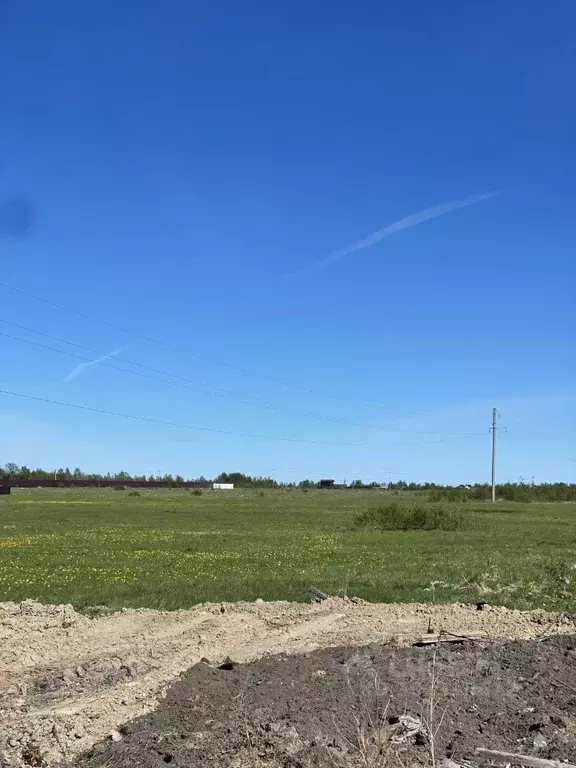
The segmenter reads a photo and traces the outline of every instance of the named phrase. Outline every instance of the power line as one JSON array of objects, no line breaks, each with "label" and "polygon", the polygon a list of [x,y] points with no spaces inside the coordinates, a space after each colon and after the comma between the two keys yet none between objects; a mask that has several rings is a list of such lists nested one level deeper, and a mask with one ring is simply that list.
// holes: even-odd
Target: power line
[{"label": "power line", "polygon": [[[247,395],[225,388],[198,381],[118,356],[114,360],[146,370],[193,384],[195,389],[199,387],[206,387],[218,390],[218,392],[207,392],[203,390],[204,394],[225,398],[226,395],[239,398],[242,403],[291,414],[298,414],[306,417],[339,424],[355,426],[389,432],[398,432],[429,435],[444,435],[458,437],[478,436],[484,433],[462,433],[421,430],[412,430],[394,427],[385,427],[380,425],[365,423],[350,419],[320,414],[289,406],[282,406],[260,398]],[[95,360],[20,337],[0,332],[0,336],[21,342],[87,362],[183,389],[193,388],[145,374],[120,367],[112,363],[101,360]],[[107,355],[103,351],[89,347],[6,320],[1,318],[0,322],[60,343],[65,344],[99,355]]]},{"label": "power line", "polygon": [[[400,477],[408,477],[408,474],[389,470],[387,469],[364,467],[363,469],[357,470],[351,470],[346,467],[346,473],[350,475],[363,476],[371,476],[378,474],[394,475]],[[334,472],[334,469],[318,472],[306,472],[304,473],[308,478],[315,477],[325,478],[330,476],[331,473],[338,474],[338,472]],[[275,468],[276,472],[288,475],[297,475],[302,476],[303,472],[302,470],[291,470],[280,468],[281,469]]]},{"label": "power line", "polygon": [[[257,372],[233,365],[223,361],[208,357],[190,349],[184,349],[173,344],[133,330],[125,328],[109,321],[87,314],[46,298],[0,281],[0,287],[28,297],[45,304],[67,312],[88,321],[97,323],[108,327],[120,332],[179,353],[187,354],[209,363],[249,376],[267,381],[293,389],[303,391],[314,396],[332,399],[342,402],[349,401],[367,407],[385,410],[406,415],[401,409],[391,407],[359,400],[354,400],[331,393],[326,393]],[[438,417],[434,414],[415,411],[407,415],[423,416],[438,418],[448,418],[446,417]]]},{"label": "power line", "polygon": [[238,432],[234,431],[166,421],[150,417],[121,413],[86,405],[69,403],[12,391],[0,388],[0,393],[29,400],[102,414],[111,416],[161,425],[194,430],[205,432],[258,439],[307,444],[354,447],[405,447],[419,445],[437,444],[447,442],[446,440],[428,441],[423,441],[411,443],[390,444],[386,446],[375,446],[371,444],[322,441],[274,436],[265,436],[252,433]]},{"label": "power line", "polygon": [[145,416],[127,414],[85,405],[69,403],[12,391],[0,389],[0,394],[12,396],[34,401],[92,412],[117,417],[161,425],[227,435],[269,440],[310,444],[357,447],[371,447],[366,444],[358,443],[350,443],[332,442],[273,436],[268,436],[200,426],[167,421]]}]

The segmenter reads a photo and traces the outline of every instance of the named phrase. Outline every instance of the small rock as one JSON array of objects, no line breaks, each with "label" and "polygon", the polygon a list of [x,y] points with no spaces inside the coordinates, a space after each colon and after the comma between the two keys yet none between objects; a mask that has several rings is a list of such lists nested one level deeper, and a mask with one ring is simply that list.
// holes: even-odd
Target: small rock
[{"label": "small rock", "polygon": [[[419,736],[424,735],[424,727],[420,718],[408,714],[404,714],[397,718],[396,726],[394,729],[394,734],[392,737],[392,741],[397,743],[407,741],[411,739],[418,739]],[[391,719],[389,717],[388,722],[390,723]]]},{"label": "small rock", "polygon": [[7,742],[10,747],[16,747],[20,744],[19,743],[14,737],[10,737]]},{"label": "small rock", "polygon": [[76,669],[76,674],[79,678],[83,678],[85,676],[86,672],[86,671],[80,664]]},{"label": "small rock", "polygon": [[256,604],[263,604],[265,601],[261,598],[257,598],[255,601]]},{"label": "small rock", "polygon": [[328,674],[327,673],[326,671],[322,669],[319,669],[314,672],[314,676],[317,677],[324,677]]},{"label": "small rock", "polygon": [[110,734],[110,739],[114,742],[118,742],[122,740],[122,736],[117,730],[113,730]]},{"label": "small rock", "polygon": [[542,734],[538,732],[535,736],[533,742],[534,748],[540,750],[545,749],[548,745],[547,741]]}]

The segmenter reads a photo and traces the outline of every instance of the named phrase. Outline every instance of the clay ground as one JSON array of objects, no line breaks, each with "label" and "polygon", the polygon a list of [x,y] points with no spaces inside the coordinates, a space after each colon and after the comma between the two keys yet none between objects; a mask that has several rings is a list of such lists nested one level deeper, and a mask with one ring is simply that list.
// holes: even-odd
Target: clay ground
[{"label": "clay ground", "polygon": [[[286,602],[207,605],[184,611],[129,610],[91,620],[67,606],[45,606],[31,602],[0,604],[0,752],[5,766],[41,765],[49,767],[67,759],[102,765],[196,765],[190,740],[201,739],[212,721],[230,729],[229,739],[218,738],[207,752],[221,755],[219,765],[236,765],[249,747],[249,760],[284,760],[284,765],[304,765],[293,745],[301,744],[311,760],[326,754],[322,739],[352,739],[343,722],[330,737],[325,722],[316,752],[311,735],[313,712],[300,707],[300,720],[286,723],[287,702],[310,702],[319,712],[336,699],[345,701],[342,670],[354,667],[364,670],[364,680],[355,680],[356,689],[394,668],[386,694],[396,717],[421,705],[429,686],[430,649],[397,648],[438,632],[483,636],[486,640],[456,652],[473,654],[470,659],[440,646],[438,712],[445,711],[454,732],[454,711],[463,709],[456,695],[447,710],[444,700],[466,676],[466,697],[477,684],[479,705],[489,708],[477,717],[507,721],[512,708],[528,719],[497,736],[507,742],[543,731],[547,751],[573,759],[574,749],[551,731],[571,735],[574,694],[568,686],[576,688],[571,638],[558,647],[547,636],[576,634],[576,623],[566,615],[490,608],[477,612],[473,606],[371,604],[343,598],[306,605]],[[502,650],[497,638],[539,639],[522,650]],[[265,724],[279,730],[271,745],[253,737]],[[227,658],[235,662],[256,662],[254,675],[244,666],[221,671],[217,666]],[[126,728],[125,723],[155,710],[163,702],[149,723],[141,719]],[[163,748],[166,734],[180,739],[178,747]],[[511,697],[501,715],[495,701],[501,697]],[[501,677],[492,700],[485,689]],[[546,721],[531,730],[530,714]],[[370,643],[381,650],[357,651],[358,646]],[[168,687],[186,670],[191,670],[167,693]],[[295,689],[287,697],[288,680],[295,680]],[[238,722],[245,724],[239,743]],[[108,749],[120,749],[117,755],[106,755]],[[353,685],[345,696],[357,696]],[[353,712],[349,698],[344,709]],[[561,680],[554,687],[551,675]]]}]

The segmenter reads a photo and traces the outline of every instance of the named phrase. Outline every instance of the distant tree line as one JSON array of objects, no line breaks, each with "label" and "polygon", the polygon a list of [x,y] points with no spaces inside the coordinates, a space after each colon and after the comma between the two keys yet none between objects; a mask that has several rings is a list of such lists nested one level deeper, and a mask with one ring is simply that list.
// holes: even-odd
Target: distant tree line
[{"label": "distant tree line", "polygon": [[[4,480],[55,480],[60,482],[64,485],[68,482],[79,480],[101,482],[112,480],[119,480],[144,482],[159,481],[175,485],[182,484],[186,481],[182,476],[167,474],[162,476],[156,475],[133,475],[125,471],[114,473],[85,473],[79,467],[71,471],[69,467],[52,470],[47,470],[39,468],[32,469],[24,465],[20,466],[14,463],[10,462],[0,468],[0,483]],[[195,478],[196,480],[206,482],[205,477]]]},{"label": "distant tree line", "polygon": [[[576,501],[576,484],[572,484],[560,482],[556,483],[531,484],[521,482],[500,484],[496,486],[496,495],[499,500],[524,502],[539,501]],[[491,486],[487,483],[480,484],[451,486],[432,483],[408,483],[403,481],[388,484],[388,488],[393,491],[426,492],[431,501],[479,501],[491,499]]]},{"label": "distant tree line", "polygon": [[[522,483],[504,483],[496,486],[496,496],[499,501],[534,502],[538,501],[547,502],[576,501],[576,484],[560,483],[548,483],[531,485]],[[450,501],[487,500],[491,498],[491,486],[487,484],[476,484],[472,486],[436,486],[429,489],[429,498],[434,501]]]},{"label": "distant tree line", "polygon": [[272,477],[254,477],[237,472],[228,473],[223,472],[213,479],[208,479],[203,476],[186,478],[178,474],[150,475],[131,474],[125,470],[114,473],[86,473],[78,467],[72,470],[68,467],[51,470],[37,468],[33,469],[26,466],[10,462],[0,468],[0,483],[4,480],[55,480],[65,485],[70,482],[77,480],[100,482],[104,482],[112,480],[121,481],[153,482],[162,482],[168,485],[178,486],[188,481],[205,482],[232,483],[237,487],[271,488],[281,486]]},{"label": "distant tree line", "polygon": [[[190,480],[202,482],[232,483],[239,488],[293,488],[310,489],[319,487],[319,481],[307,479],[291,483],[277,482],[273,477],[253,476],[238,472],[222,472],[211,480],[201,476],[186,479],[179,474],[151,475],[133,475],[123,470],[113,474],[87,473],[78,468],[71,470],[67,467],[54,470],[33,469],[10,462],[0,468],[0,484],[4,480],[55,480],[64,485],[75,480],[102,482],[113,480],[119,481],[160,482],[176,487]],[[384,485],[391,492],[416,492],[425,493],[433,501],[482,501],[490,498],[491,490],[489,483],[482,484],[451,486],[432,483],[423,483],[407,482],[402,480]],[[524,483],[505,483],[497,486],[497,496],[499,500],[524,502],[537,501],[576,501],[576,484],[560,483],[547,483],[536,485],[531,485]],[[363,488],[371,488],[382,487],[378,482],[366,483],[357,478],[348,487]]]}]

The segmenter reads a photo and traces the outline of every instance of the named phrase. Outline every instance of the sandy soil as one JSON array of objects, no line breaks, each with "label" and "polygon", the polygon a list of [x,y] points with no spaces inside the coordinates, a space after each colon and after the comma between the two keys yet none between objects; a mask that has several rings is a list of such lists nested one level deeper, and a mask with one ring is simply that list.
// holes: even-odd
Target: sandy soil
[{"label": "sandy soil", "polygon": [[130,610],[92,620],[76,613],[71,606],[43,606],[32,601],[0,604],[0,766],[40,765],[49,767],[80,754],[102,739],[119,739],[118,728],[127,721],[153,710],[171,682],[203,658],[213,663],[229,658],[240,663],[274,653],[300,654],[327,647],[392,642],[403,646],[428,635],[430,631],[517,639],[576,633],[576,621],[565,616],[541,612],[521,612],[489,607],[479,613],[473,606],[368,604],[352,599],[332,599],[308,605],[284,602],[240,604],[202,605],[190,610],[171,612]]}]

